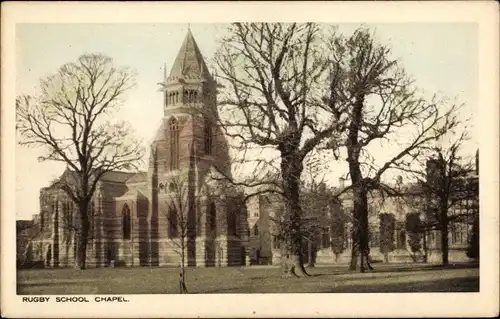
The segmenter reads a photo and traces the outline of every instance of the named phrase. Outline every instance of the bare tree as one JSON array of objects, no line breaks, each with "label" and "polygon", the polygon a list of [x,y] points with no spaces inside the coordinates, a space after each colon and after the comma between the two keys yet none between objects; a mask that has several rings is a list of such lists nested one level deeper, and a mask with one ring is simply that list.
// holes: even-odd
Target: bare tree
[{"label": "bare tree", "polygon": [[[377,189],[383,192],[390,192],[391,188],[380,179],[388,170],[407,165],[421,154],[421,149],[458,125],[456,113],[460,106],[454,105],[448,106],[446,102],[434,98],[429,102],[420,96],[411,79],[406,74],[398,61],[392,58],[389,46],[377,43],[373,34],[365,28],[360,28],[348,37],[334,33],[329,40],[331,71],[329,103],[346,105],[348,109],[342,108],[348,118],[335,135],[332,144],[336,157],[338,148],[339,135],[347,151],[347,159],[353,195],[353,248],[350,269],[355,270],[360,256],[360,270],[364,273],[364,264],[367,257],[369,232],[368,225],[368,207],[367,196],[370,191]],[[381,144],[388,142],[401,148],[382,163],[377,163],[370,153],[370,149],[377,146],[377,142]]]},{"label": "bare tree", "polygon": [[168,210],[165,212],[168,223],[168,231],[169,241],[174,252],[180,256],[180,272],[179,276],[180,280],[180,293],[187,293],[185,271],[188,237],[190,234],[190,227],[196,227],[192,222],[189,214],[194,212],[196,203],[195,204],[194,192],[190,191],[188,183],[178,176],[173,179],[165,188],[167,188],[168,198],[165,202]]},{"label": "bare tree", "polygon": [[313,97],[322,94],[327,73],[324,61],[324,47],[319,26],[312,23],[303,24],[263,23],[234,23],[229,28],[229,35],[223,38],[215,59],[219,71],[218,78],[220,84],[224,87],[224,95],[219,104],[221,109],[220,122],[227,135],[233,139],[237,149],[242,155],[242,161],[249,161],[258,149],[277,155],[273,161],[261,158],[254,171],[271,171],[279,176],[279,185],[275,185],[274,192],[280,192],[286,204],[284,219],[282,223],[285,251],[284,258],[293,257],[293,274],[300,276],[306,274],[301,253],[303,247],[302,220],[302,211],[300,203],[300,181],[305,157],[327,137],[337,130],[337,122],[338,118],[311,103]]},{"label": "bare tree", "polygon": [[68,174],[74,179],[67,183],[62,184],[62,188],[78,207],[80,223],[78,238],[78,252],[75,266],[81,269],[85,268],[89,223],[89,205],[99,180],[105,173],[115,170],[127,170],[136,169],[143,157],[144,151],[140,142],[131,136],[130,128],[125,122],[111,121],[113,115],[122,103],[126,93],[135,85],[133,74],[126,68],[116,67],[111,58],[98,54],[86,54],[79,57],[77,61],[65,64],[54,74],[42,79],[40,83],[40,93],[36,96],[19,96],[16,101],[17,115],[17,128],[21,135],[20,144],[42,148],[47,152],[38,159],[44,161],[55,161],[64,163],[73,174]]},{"label": "bare tree", "polygon": [[479,209],[477,205],[477,199],[479,188],[478,178],[474,177],[474,161],[466,158],[460,154],[462,145],[468,138],[465,132],[456,137],[452,138],[448,146],[437,145],[427,148],[426,155],[420,163],[419,169],[406,168],[406,172],[411,172],[418,182],[421,194],[425,200],[419,204],[424,210],[424,219],[421,226],[423,231],[439,230],[441,238],[442,265],[448,265],[449,240],[448,236],[450,223],[458,222],[470,224],[477,218]]}]

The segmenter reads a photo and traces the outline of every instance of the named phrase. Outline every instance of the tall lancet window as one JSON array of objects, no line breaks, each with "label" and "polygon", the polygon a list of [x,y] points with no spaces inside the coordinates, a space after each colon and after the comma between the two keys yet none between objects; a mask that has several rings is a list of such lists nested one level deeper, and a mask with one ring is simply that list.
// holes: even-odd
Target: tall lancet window
[{"label": "tall lancet window", "polygon": [[122,212],[122,219],[123,239],[128,241],[131,237],[131,223],[130,210],[127,204],[126,203],[123,207]]},{"label": "tall lancet window", "polygon": [[204,120],[204,153],[210,155],[212,152],[212,129],[210,121],[206,118]]},{"label": "tall lancet window", "polygon": [[208,230],[209,236],[216,237],[217,226],[216,207],[214,203],[212,201],[209,205],[208,210]]},{"label": "tall lancet window", "polygon": [[95,219],[95,205],[93,199],[90,204],[89,213],[89,236],[90,238],[94,238]]},{"label": "tall lancet window", "polygon": [[179,168],[179,126],[178,121],[174,118],[172,118],[169,123],[170,137],[170,170],[174,170]]}]

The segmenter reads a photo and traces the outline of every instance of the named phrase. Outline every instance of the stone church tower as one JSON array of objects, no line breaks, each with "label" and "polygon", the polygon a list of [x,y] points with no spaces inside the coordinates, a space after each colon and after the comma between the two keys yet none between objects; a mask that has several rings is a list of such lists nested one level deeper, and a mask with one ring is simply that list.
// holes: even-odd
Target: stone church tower
[{"label": "stone church tower", "polygon": [[[230,177],[231,172],[227,141],[217,123],[216,95],[217,85],[208,68],[192,34],[189,30],[180,49],[169,74],[165,73],[163,85],[164,89],[164,115],[151,148],[150,162],[148,176],[150,207],[148,214],[148,221],[150,225],[151,255],[151,263],[160,265],[170,263],[174,252],[180,247],[172,247],[172,240],[186,234],[186,261],[189,266],[203,266],[239,264],[243,263],[242,228],[240,224],[244,219],[239,217],[244,206],[238,204],[238,198],[230,198],[236,193],[220,181],[222,176]],[[181,223],[177,227],[172,225]]]}]

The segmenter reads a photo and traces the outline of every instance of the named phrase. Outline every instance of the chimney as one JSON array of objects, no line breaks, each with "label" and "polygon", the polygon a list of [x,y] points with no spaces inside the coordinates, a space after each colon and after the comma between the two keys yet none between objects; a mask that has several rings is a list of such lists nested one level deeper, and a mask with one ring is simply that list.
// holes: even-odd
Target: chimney
[{"label": "chimney", "polygon": [[344,189],[345,185],[345,179],[342,177],[341,176],[338,180],[339,187],[340,189]]}]

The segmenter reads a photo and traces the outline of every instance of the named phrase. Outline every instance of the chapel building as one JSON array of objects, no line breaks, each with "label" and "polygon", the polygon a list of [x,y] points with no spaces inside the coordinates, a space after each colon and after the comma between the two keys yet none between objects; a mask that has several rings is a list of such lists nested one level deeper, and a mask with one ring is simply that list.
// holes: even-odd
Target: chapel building
[{"label": "chapel building", "polygon": [[[163,117],[151,145],[148,171],[136,173],[118,172],[108,172],[102,178],[93,197],[90,209],[90,231],[86,262],[89,267],[124,266],[179,266],[183,250],[186,266],[193,267],[242,265],[245,261],[246,223],[246,211],[241,191],[224,182],[225,177],[231,177],[231,166],[228,144],[222,131],[217,125],[217,112],[216,105],[217,83],[210,73],[193,35],[189,29],[169,73],[165,72],[162,85],[164,89]],[[26,259],[43,261],[46,267],[64,267],[73,265],[76,252],[75,235],[79,220],[77,209],[70,199],[60,188],[60,184],[71,182],[73,173],[67,169],[59,179],[47,187],[40,190],[40,215],[35,218],[41,229],[25,250]]]}]

